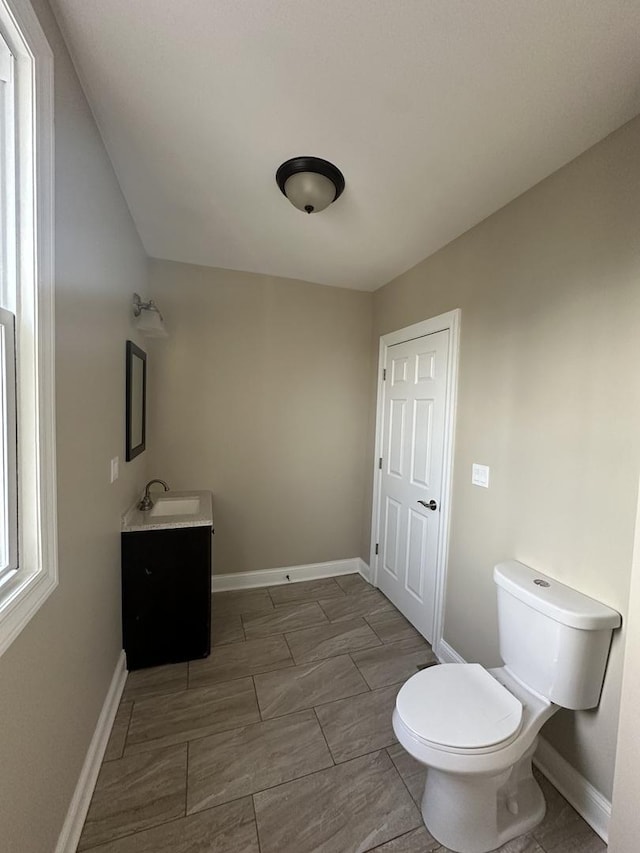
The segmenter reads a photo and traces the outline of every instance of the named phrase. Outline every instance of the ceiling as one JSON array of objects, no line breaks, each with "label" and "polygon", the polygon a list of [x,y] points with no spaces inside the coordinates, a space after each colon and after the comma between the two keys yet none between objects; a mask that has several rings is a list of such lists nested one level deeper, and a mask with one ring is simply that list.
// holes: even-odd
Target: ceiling
[{"label": "ceiling", "polygon": [[[633,0],[278,0],[52,0],[147,254],[153,257],[294,278],[372,291],[452,240],[640,112],[640,3]],[[273,175],[281,162],[299,154],[331,159],[346,175],[346,192],[324,212],[308,216],[294,209],[279,192]]]}]

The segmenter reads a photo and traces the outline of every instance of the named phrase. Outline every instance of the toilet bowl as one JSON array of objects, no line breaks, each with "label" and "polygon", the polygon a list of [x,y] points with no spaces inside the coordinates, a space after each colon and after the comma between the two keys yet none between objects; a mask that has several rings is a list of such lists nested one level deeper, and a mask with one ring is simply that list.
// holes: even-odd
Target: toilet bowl
[{"label": "toilet bowl", "polygon": [[525,833],[538,824],[544,815],[544,799],[530,769],[540,727],[560,707],[526,689],[503,669],[486,670],[477,664],[443,664],[423,671],[412,677],[399,691],[393,716],[393,727],[398,741],[412,756],[429,768],[421,806],[423,818],[433,836],[450,849],[464,853],[480,853],[497,848],[512,838]]},{"label": "toilet bowl", "polygon": [[532,773],[531,762],[541,727],[559,707],[584,708],[598,704],[613,628],[620,624],[619,613],[513,560],[495,568],[494,578],[499,588],[498,600],[500,647],[505,666],[487,670],[479,664],[443,664],[421,671],[408,680],[399,691],[393,715],[393,729],[401,746],[428,769],[421,808],[424,822],[436,840],[457,853],[487,853],[538,825],[545,813],[544,797]]}]

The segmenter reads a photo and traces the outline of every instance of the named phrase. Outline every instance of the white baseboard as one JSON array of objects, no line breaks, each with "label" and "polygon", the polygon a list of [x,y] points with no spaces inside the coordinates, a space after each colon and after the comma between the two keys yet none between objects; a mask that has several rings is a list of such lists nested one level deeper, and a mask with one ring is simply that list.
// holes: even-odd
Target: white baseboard
[{"label": "white baseboard", "polygon": [[64,824],[55,849],[55,853],[75,853],[85,820],[121,697],[127,675],[125,653],[122,651],[115,668],[113,676],[86,755]]},{"label": "white baseboard", "polygon": [[[584,777],[561,756],[544,737],[539,736],[538,746],[533,761],[538,768],[602,839],[607,843],[609,822],[611,813],[611,803]],[[441,640],[436,650],[436,655],[441,663],[465,663],[464,658],[445,641]]]},{"label": "white baseboard", "polygon": [[459,653],[445,641],[441,639],[434,651],[440,663],[464,663],[466,662]]},{"label": "white baseboard", "polygon": [[217,592],[270,586],[356,573],[360,573],[369,583],[369,566],[359,558],[351,558],[342,560],[238,573],[212,575],[212,592]]},{"label": "white baseboard", "polygon": [[370,566],[361,559],[358,559],[358,571],[361,576],[372,586],[371,571]]},{"label": "white baseboard", "polygon": [[611,803],[584,777],[561,756],[559,752],[544,738],[540,736],[537,749],[533,761],[538,768],[602,839],[607,843],[611,808]]}]

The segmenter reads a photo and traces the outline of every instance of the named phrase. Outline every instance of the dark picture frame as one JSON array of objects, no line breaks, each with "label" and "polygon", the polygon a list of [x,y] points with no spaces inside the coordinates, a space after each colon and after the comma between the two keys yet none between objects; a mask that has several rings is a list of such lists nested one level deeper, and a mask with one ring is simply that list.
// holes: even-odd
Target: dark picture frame
[{"label": "dark picture frame", "polygon": [[125,455],[126,461],[131,461],[145,450],[146,436],[146,353],[129,339],[126,343],[126,440]]}]

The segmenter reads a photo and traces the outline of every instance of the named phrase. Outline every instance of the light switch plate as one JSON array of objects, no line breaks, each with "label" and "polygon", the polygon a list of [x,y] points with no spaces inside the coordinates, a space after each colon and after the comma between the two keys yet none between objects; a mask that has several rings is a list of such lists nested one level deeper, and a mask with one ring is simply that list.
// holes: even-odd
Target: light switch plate
[{"label": "light switch plate", "polygon": [[489,475],[490,471],[489,466],[472,463],[472,484],[487,488],[489,487]]},{"label": "light switch plate", "polygon": [[110,468],[110,482],[113,483],[118,479],[119,475],[119,457],[114,457],[116,458],[111,459]]}]

